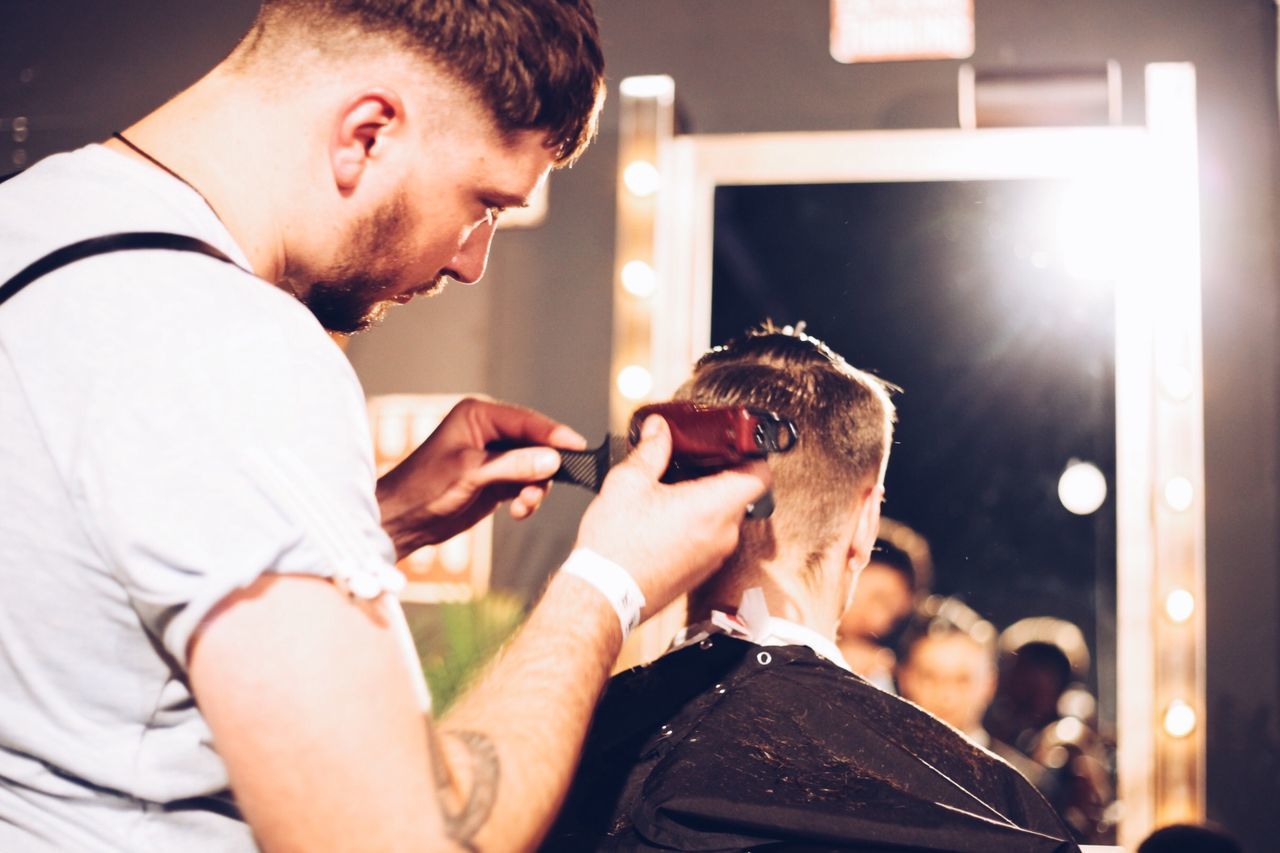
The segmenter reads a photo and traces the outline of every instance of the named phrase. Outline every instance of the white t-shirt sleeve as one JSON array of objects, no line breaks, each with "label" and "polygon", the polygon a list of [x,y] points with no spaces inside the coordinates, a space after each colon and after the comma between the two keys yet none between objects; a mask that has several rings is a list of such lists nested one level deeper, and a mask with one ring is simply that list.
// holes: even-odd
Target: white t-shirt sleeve
[{"label": "white t-shirt sleeve", "polygon": [[[189,639],[206,615],[223,598],[269,572],[341,579],[353,595],[370,598],[404,583],[393,564],[395,550],[380,524],[368,426],[360,386],[342,354],[294,304],[264,316],[246,317],[242,314],[219,324],[193,315],[188,330],[180,319],[158,330],[155,345],[139,347],[140,357],[127,360],[128,368],[104,379],[87,412],[72,487],[85,510],[86,525],[115,572],[142,623],[181,668],[186,668]],[[236,286],[268,287],[247,279]],[[284,295],[266,294],[267,306]]]}]

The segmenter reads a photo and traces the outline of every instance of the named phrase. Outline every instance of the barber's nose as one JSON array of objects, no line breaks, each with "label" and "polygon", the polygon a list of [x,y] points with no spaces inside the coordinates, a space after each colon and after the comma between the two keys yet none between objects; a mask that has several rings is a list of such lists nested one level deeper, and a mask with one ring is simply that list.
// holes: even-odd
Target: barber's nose
[{"label": "barber's nose", "polygon": [[494,223],[483,223],[470,233],[455,256],[449,262],[444,272],[450,277],[463,284],[472,284],[479,280],[484,274],[495,229]]}]

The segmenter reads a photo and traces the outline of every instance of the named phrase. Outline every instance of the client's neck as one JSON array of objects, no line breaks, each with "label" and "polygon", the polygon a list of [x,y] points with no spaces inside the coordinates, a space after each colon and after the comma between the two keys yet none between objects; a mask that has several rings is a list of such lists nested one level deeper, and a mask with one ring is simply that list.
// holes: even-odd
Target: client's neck
[{"label": "client's neck", "polygon": [[783,554],[766,561],[745,561],[739,555],[689,595],[688,624],[695,624],[709,619],[712,609],[732,613],[736,611],[746,590],[758,586],[763,592],[770,615],[803,625],[833,640],[843,596],[839,588],[839,578],[843,560],[837,561],[826,555],[817,566],[807,566],[803,549],[797,549],[795,555]]}]

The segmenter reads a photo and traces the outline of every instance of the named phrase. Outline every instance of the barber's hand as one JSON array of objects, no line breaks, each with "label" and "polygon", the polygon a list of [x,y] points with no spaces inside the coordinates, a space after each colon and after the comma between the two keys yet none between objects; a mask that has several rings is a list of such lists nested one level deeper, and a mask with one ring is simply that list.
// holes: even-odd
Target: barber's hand
[{"label": "barber's hand", "polygon": [[764,459],[711,475],[667,485],[660,482],[671,455],[671,434],[664,419],[652,415],[643,424],[641,440],[633,452],[607,475],[598,498],[590,504],[581,523],[577,545],[591,549],[625,568],[636,580],[647,600],[642,618],[651,616],[680,594],[699,584],[730,555],[736,546],[747,505],[762,496],[772,482]]},{"label": "barber's hand", "polygon": [[[586,440],[575,431],[536,412],[516,406],[469,398],[456,405],[429,438],[399,465],[379,479],[377,493],[384,527],[396,545],[397,557],[402,557],[422,546],[441,542],[468,528],[491,513],[500,502],[511,500],[510,514],[518,520],[529,516],[537,509],[550,486],[549,479],[560,466],[559,456],[552,448],[578,450],[586,448]],[[486,451],[487,443],[504,440],[531,445],[503,452]]]}]

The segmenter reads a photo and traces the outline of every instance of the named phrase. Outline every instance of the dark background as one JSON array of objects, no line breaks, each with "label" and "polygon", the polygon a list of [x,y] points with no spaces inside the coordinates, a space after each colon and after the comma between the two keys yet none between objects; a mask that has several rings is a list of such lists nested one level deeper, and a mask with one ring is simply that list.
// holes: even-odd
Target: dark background
[{"label": "dark background", "polygon": [[[1122,71],[1126,122],[1142,122],[1144,63],[1189,60],[1197,65],[1201,153],[1207,506],[1208,794],[1210,816],[1229,825],[1260,853],[1280,838],[1280,810],[1273,805],[1280,786],[1280,561],[1277,451],[1280,447],[1280,317],[1277,290],[1275,5],[1269,0],[975,0],[978,40],[973,62],[983,68],[1034,68],[1118,61]],[[543,228],[501,235],[485,282],[400,311],[382,329],[354,342],[349,352],[369,392],[477,390],[536,406],[596,438],[606,430],[610,351],[617,81],[628,74],[672,74],[689,131],[708,132],[951,127],[956,126],[956,61],[840,66],[827,55],[828,0],[599,0],[612,86],[598,143],[574,169],[553,178],[550,215]],[[192,3],[152,0],[2,0],[0,27],[0,169],[21,149],[29,159],[97,138],[127,124],[194,80],[227,51],[252,17],[254,0]],[[569,548],[584,498],[561,489],[539,519],[524,525],[498,524],[495,582],[531,593]],[[30,132],[12,133],[15,116],[29,117]]]},{"label": "dark background", "polygon": [[[1026,615],[1052,615],[1079,625],[1098,664],[1087,681],[1100,695],[1104,723],[1114,723],[1115,525],[1114,305],[1110,286],[1071,277],[1056,247],[1063,181],[1018,180],[719,187],[716,192],[711,341],[722,342],[767,318],[778,324],[806,322],[806,331],[828,343],[853,364],[897,385],[898,426],[886,478],[885,515],[909,525],[928,539],[934,562],[934,592],[959,596],[1002,629]],[[1058,498],[1058,477],[1073,458],[1093,462],[1107,477],[1110,498],[1093,514],[1082,518],[1067,511]]]}]

